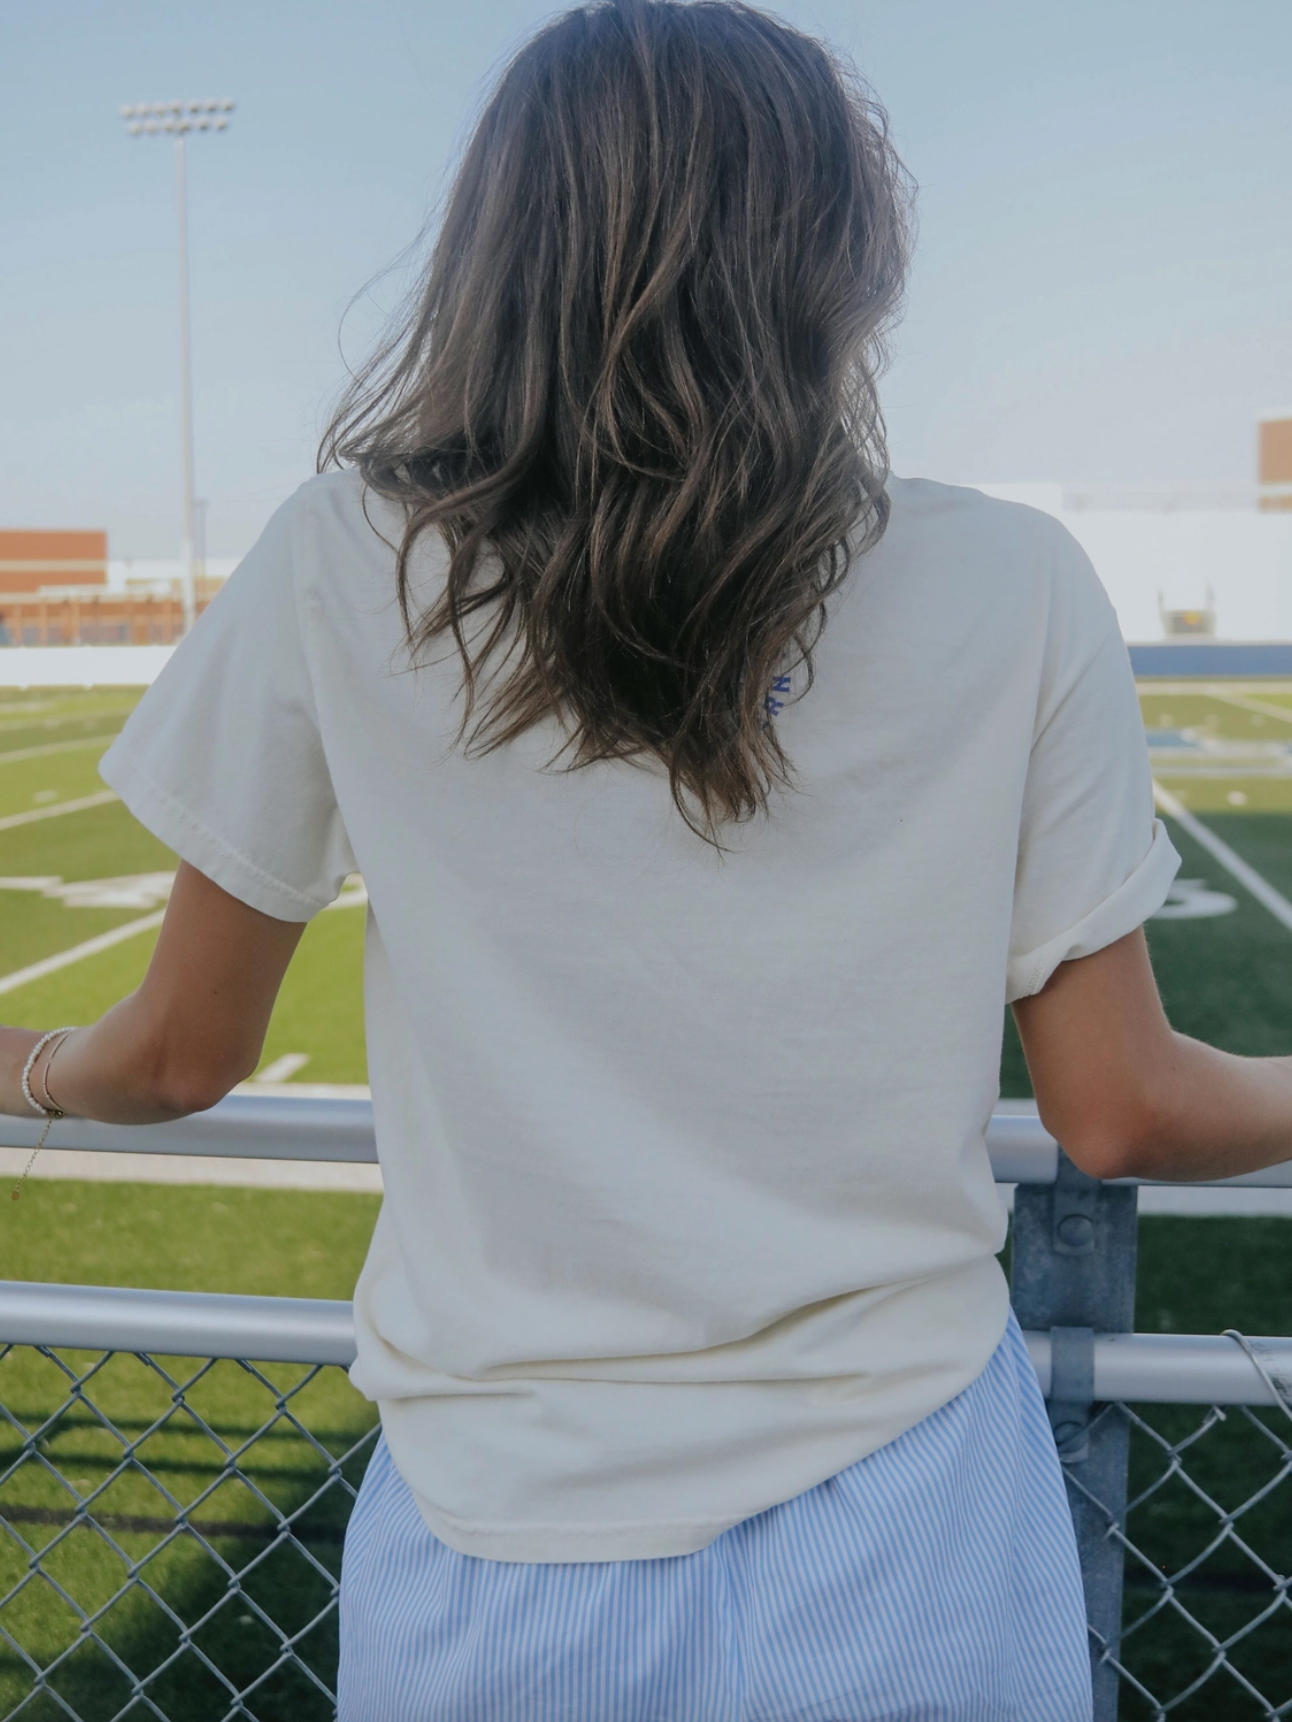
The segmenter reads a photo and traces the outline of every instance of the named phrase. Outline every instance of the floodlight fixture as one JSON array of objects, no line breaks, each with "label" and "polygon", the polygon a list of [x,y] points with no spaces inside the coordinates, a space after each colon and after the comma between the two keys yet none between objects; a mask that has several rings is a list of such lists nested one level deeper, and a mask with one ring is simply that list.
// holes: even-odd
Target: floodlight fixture
[{"label": "floodlight fixture", "polygon": [[174,137],[179,249],[180,344],[183,493],[182,591],[185,633],[190,629],[196,617],[194,464],[187,235],[185,138],[192,132],[220,132],[227,129],[236,104],[227,97],[124,104],[119,113],[131,136],[166,134]]}]

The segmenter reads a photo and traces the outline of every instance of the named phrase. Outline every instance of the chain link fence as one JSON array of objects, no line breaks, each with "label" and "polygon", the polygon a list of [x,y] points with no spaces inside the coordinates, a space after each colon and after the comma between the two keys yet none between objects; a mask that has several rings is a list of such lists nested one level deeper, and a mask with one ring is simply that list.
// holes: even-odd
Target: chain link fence
[{"label": "chain link fence", "polygon": [[0,1717],[98,1722],[151,1717],[181,1722],[255,1717],[260,1722],[321,1722],[335,1714],[336,1602],[344,1527],[376,1433],[371,1413],[339,1368],[10,1346],[0,1352]]},{"label": "chain link fence", "polygon": [[[0,1355],[0,1717],[92,1722],[151,1716],[171,1722],[324,1722],[334,1714],[337,1585],[345,1526],[377,1429],[340,1368],[9,1346]],[[1292,1715],[1292,1611],[1287,1570],[1292,1536],[1292,1421],[1260,1408],[1116,1405],[1102,1407],[1095,1421],[1122,1425],[1130,1442],[1130,1494],[1122,1517],[1086,1494],[1079,1464],[1068,1464],[1069,1486],[1091,1504],[1126,1564],[1120,1648],[1108,1656],[1121,1681],[1120,1716],[1203,1722]]]},{"label": "chain link fence", "polygon": [[[1119,1718],[1160,1722],[1243,1722],[1292,1716],[1292,1606],[1288,1594],[1292,1545],[1292,1421],[1279,1412],[1244,1406],[1173,1407],[1115,1404],[1100,1409],[1099,1419],[1124,1425],[1129,1435],[1129,1499],[1120,1520],[1098,1502],[1088,1502],[1103,1520],[1105,1534],[1125,1562],[1120,1647],[1096,1646],[1120,1681]],[[1068,1466],[1069,1491],[1083,1494],[1078,1466]]]}]

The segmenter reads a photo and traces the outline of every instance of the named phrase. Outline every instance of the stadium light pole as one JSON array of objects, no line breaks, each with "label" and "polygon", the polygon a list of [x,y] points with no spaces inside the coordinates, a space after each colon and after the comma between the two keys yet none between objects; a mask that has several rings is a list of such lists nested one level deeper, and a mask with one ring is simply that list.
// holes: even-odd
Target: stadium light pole
[{"label": "stadium light pole", "polygon": [[174,136],[179,250],[180,347],[183,492],[183,532],[181,584],[185,633],[191,628],[196,617],[194,464],[188,268],[185,137],[192,132],[219,132],[227,129],[235,104],[229,98],[128,104],[119,110],[131,136],[162,134]]}]

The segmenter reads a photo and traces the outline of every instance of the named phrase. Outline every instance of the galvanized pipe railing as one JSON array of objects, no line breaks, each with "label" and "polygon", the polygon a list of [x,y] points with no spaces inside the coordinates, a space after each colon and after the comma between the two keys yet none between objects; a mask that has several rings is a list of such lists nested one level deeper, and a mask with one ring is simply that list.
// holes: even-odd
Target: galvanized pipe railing
[{"label": "galvanized pipe railing", "polygon": [[[371,1100],[233,1094],[208,1111],[168,1123],[146,1126],[121,1126],[69,1118],[60,1121],[51,1146],[63,1150],[358,1163],[377,1163]],[[1002,1184],[1053,1184],[1059,1165],[1059,1148],[1034,1112],[996,1112],[985,1135],[995,1178]],[[1201,1180],[1190,1187],[1247,1187],[1292,1188],[1291,1161],[1263,1171],[1222,1180]],[[0,1144],[16,1147],[34,1146],[42,1128],[41,1120],[15,1117],[0,1121]],[[1123,1179],[1118,1184],[1149,1183],[1153,1180]]]},{"label": "galvanized pipe railing", "polygon": [[[355,1354],[352,1306],[348,1301],[0,1281],[0,1343],[66,1348],[350,1366]],[[1093,1382],[1095,1401],[1268,1406],[1277,1402],[1255,1364],[1236,1343],[1225,1337],[1117,1333],[1094,1335]],[[1292,1337],[1251,1340],[1271,1373],[1292,1378]],[[1031,1331],[1024,1336],[1044,1394],[1050,1394],[1053,1344],[1049,1332]]]}]

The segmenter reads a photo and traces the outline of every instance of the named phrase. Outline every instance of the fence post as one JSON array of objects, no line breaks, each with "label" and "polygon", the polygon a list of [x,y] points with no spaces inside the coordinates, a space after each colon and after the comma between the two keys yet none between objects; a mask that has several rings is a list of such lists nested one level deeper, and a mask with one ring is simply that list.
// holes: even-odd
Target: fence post
[{"label": "fence post", "polygon": [[1011,1295],[1016,1315],[1023,1329],[1051,1331],[1052,1379],[1048,1408],[1065,1474],[1079,1549],[1090,1629],[1095,1722],[1116,1722],[1119,1678],[1106,1659],[1119,1651],[1124,1557],[1121,1542],[1109,1532],[1123,1524],[1127,1494],[1129,1427],[1124,1417],[1093,1404],[1093,1334],[1133,1330],[1136,1268],[1137,1192],[1135,1186],[1108,1186],[1084,1173],[1060,1150],[1055,1184],[1017,1186],[1013,1213]]}]

